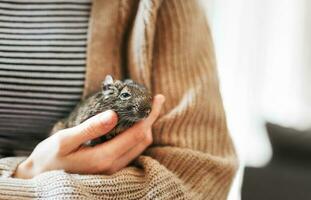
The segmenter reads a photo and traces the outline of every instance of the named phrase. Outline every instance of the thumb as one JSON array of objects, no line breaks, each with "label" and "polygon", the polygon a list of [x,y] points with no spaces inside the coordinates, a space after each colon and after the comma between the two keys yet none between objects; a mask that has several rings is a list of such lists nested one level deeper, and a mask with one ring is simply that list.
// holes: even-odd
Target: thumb
[{"label": "thumb", "polygon": [[109,110],[92,117],[80,124],[70,129],[70,133],[67,138],[71,140],[71,144],[77,147],[86,142],[104,135],[114,128],[117,123],[117,115],[114,111],[110,110]]},{"label": "thumb", "polygon": [[151,126],[159,116],[164,102],[165,102],[165,98],[164,95],[160,94],[159,94],[155,96],[153,100],[152,110],[150,114],[149,115],[146,120],[145,120],[149,127],[150,126]]}]

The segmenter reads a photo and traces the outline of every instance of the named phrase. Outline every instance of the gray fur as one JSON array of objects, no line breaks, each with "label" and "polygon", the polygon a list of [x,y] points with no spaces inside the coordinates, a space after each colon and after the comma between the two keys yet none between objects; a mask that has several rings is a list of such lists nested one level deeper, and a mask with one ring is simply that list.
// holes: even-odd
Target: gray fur
[{"label": "gray fur", "polygon": [[56,132],[61,129],[68,128],[75,126],[81,123],[91,117],[104,111],[108,110],[112,110],[116,112],[118,116],[118,122],[115,128],[107,134],[97,139],[88,142],[87,145],[93,146],[99,143],[101,143],[113,137],[119,133],[132,126],[136,122],[148,116],[151,110],[151,94],[144,86],[137,83],[131,80],[126,80],[123,82],[118,80],[114,81],[112,77],[108,75],[103,82],[103,86],[102,91],[98,92],[85,100],[80,102],[70,114],[67,118],[62,120],[56,124],[51,132],[52,134]]}]

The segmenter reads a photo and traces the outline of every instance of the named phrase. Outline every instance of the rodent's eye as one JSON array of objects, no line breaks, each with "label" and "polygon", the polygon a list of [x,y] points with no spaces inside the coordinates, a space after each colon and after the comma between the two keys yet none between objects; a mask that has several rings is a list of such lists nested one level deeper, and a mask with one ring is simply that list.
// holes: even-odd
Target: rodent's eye
[{"label": "rodent's eye", "polygon": [[122,93],[120,94],[120,98],[124,100],[129,99],[131,96],[131,94],[127,92]]}]

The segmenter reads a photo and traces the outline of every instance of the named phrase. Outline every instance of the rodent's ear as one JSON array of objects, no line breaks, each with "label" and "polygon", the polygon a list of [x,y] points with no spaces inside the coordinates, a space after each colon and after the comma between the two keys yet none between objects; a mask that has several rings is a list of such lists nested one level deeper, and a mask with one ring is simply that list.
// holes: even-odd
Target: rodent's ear
[{"label": "rodent's ear", "polygon": [[106,97],[104,98],[108,98],[108,97],[113,95],[117,92],[117,88],[114,85],[114,81],[111,75],[107,75],[105,78],[104,82],[103,80],[102,88],[103,92],[102,90],[104,96]]},{"label": "rodent's ear", "polygon": [[125,82],[123,83],[127,84],[134,83],[134,81],[130,79],[127,79],[123,81]]},{"label": "rodent's ear", "polygon": [[105,86],[105,85],[109,86],[107,85],[111,85],[115,82],[114,81],[111,75],[107,75],[105,78],[103,85]]},{"label": "rodent's ear", "polygon": [[104,91],[109,89],[111,85],[113,85],[114,82],[112,76],[111,75],[107,75],[105,78],[105,79],[102,84],[102,88]]}]

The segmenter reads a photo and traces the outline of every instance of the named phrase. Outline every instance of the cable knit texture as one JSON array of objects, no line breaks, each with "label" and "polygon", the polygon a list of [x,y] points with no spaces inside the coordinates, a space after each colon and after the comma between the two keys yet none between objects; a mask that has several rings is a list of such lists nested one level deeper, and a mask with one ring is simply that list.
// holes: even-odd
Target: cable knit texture
[{"label": "cable knit texture", "polygon": [[237,160],[231,140],[228,134],[223,106],[219,90],[212,39],[205,14],[197,0],[117,0],[94,0],[92,6],[88,42],[87,73],[85,83],[84,98],[99,89],[101,81],[108,72],[117,77],[129,76],[136,81],[146,84],[155,93],[163,93],[167,99],[160,117],[153,126],[154,143],[130,166],[110,176],[104,175],[86,175],[70,174],[63,171],[54,171],[43,173],[29,180],[16,179],[11,177],[14,171],[23,158],[5,158],[0,160],[0,199],[177,199],[226,199],[237,165]]}]

